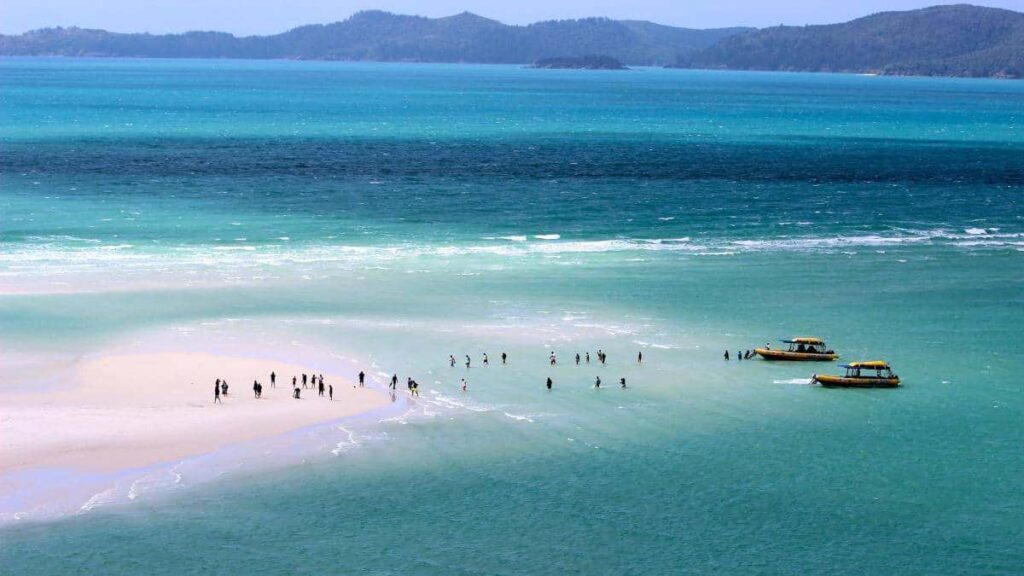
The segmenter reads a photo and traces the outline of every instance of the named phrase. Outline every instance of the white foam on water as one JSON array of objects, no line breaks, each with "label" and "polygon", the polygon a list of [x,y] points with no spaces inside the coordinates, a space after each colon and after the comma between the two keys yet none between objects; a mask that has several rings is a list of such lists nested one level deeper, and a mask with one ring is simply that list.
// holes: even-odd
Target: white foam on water
[{"label": "white foam on water", "polygon": [[535,239],[544,240],[558,240],[561,238],[560,234],[539,234],[534,236]]},{"label": "white foam on water", "polygon": [[658,349],[665,349],[663,350],[675,349],[675,347],[670,345],[665,344],[653,343],[641,340],[634,340],[633,343],[641,346],[653,348]]},{"label": "white foam on water", "polygon": [[112,503],[116,498],[116,487],[112,487],[95,494],[90,497],[79,509],[77,513],[82,514],[86,513],[100,506]]},{"label": "white foam on water", "polygon": [[535,422],[532,418],[526,415],[522,415],[514,414],[507,412],[503,412],[504,416],[517,421]]},{"label": "white foam on water", "polygon": [[773,384],[799,385],[808,385],[812,383],[812,380],[809,378],[795,378],[793,379],[777,380],[773,380]]},{"label": "white foam on water", "polygon": [[490,412],[494,410],[493,406],[484,405],[469,401],[461,401],[445,395],[439,391],[432,389],[428,391],[434,398],[425,400],[439,407],[457,408],[467,410],[473,412],[483,413]]},{"label": "white foam on water", "polygon": [[346,433],[347,437],[346,439],[339,441],[331,451],[334,456],[338,456],[360,445],[360,443],[357,439],[355,432],[339,424],[336,429]]}]

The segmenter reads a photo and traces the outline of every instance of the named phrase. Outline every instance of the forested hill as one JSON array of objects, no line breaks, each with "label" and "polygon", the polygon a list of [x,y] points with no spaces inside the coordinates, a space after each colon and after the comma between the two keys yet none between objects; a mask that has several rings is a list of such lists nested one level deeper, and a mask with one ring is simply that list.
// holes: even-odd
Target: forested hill
[{"label": "forested hill", "polygon": [[526,64],[547,57],[580,57],[593,54],[603,54],[632,65],[667,65],[695,50],[705,48],[728,36],[753,30],[748,28],[733,28],[702,30],[672,27],[644,21],[619,21],[601,18],[541,22],[524,26],[511,26],[469,13],[440,18],[398,15],[380,11],[363,11],[344,21],[330,24],[302,26],[277,35],[241,37],[219,32],[194,32],[167,35],[125,34],[77,28],[48,28],[12,36],[0,36],[0,55],[202,58],[291,59],[500,63]]},{"label": "forested hill", "polygon": [[726,38],[711,47],[682,56],[676,66],[691,68],[872,73],[895,75],[913,75],[1024,78],[1024,13],[967,5],[949,5],[902,12],[883,12],[841,24],[797,27],[780,26]]}]

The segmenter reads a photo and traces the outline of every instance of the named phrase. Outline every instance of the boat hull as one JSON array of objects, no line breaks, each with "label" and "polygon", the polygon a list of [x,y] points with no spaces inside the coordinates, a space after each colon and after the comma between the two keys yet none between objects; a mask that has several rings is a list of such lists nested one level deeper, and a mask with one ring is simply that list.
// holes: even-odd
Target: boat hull
[{"label": "boat hull", "polygon": [[838,358],[838,355],[834,353],[819,353],[797,352],[792,352],[784,350],[774,350],[763,348],[756,348],[754,352],[766,360],[793,361],[832,361]]},{"label": "boat hull", "polygon": [[812,380],[826,387],[865,388],[895,388],[900,385],[900,381],[898,377],[884,378],[847,377],[828,375],[814,375]]}]

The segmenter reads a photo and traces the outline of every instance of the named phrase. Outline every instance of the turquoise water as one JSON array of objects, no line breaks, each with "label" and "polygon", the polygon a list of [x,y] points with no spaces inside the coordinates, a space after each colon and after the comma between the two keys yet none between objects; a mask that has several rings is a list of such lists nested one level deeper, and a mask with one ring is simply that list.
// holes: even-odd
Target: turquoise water
[{"label": "turquoise water", "polygon": [[[33,376],[51,363],[145,337],[189,347],[259,341],[284,361],[322,347],[368,366],[371,374],[411,375],[424,384],[422,400],[396,402],[396,414],[304,430],[281,442],[304,446],[302,459],[266,470],[246,452],[180,464],[181,482],[171,484],[160,470],[113,489],[98,507],[3,527],[0,563],[9,573],[457,573],[1016,574],[1024,567],[1024,407],[1020,375],[1024,365],[1024,84],[998,81],[649,70],[618,73],[539,71],[512,67],[317,63],[8,59],[0,64],[0,346]],[[825,390],[802,383],[820,366],[721,361],[721,353],[799,334],[821,335],[847,359],[888,359],[906,383],[896,391]],[[448,368],[446,358],[488,352],[493,366],[469,370],[470,393],[456,389],[466,370]],[[609,351],[608,367],[568,365],[571,353]],[[501,350],[510,352],[510,366],[494,366]],[[546,366],[553,347],[562,365]],[[338,358],[315,356],[328,370]]]}]

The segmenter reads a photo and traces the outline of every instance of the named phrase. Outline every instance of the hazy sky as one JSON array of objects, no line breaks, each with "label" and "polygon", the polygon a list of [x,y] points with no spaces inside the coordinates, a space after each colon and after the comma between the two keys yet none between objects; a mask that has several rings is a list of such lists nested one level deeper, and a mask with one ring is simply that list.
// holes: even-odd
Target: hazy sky
[{"label": "hazy sky", "polygon": [[[648,20],[667,24],[699,28],[738,25],[761,27],[782,24],[831,23],[850,19],[878,11],[908,9],[946,3],[938,0],[552,0],[152,0],[0,0],[0,33],[16,33],[47,26],[77,26],[118,31],[178,32],[190,30],[221,30],[243,35],[277,33],[302,24],[340,21],[358,10],[377,8],[399,13],[436,17],[450,15],[466,10],[508,23],[523,24],[539,20],[599,16]],[[1024,0],[979,0],[973,3],[1024,11]]]}]

